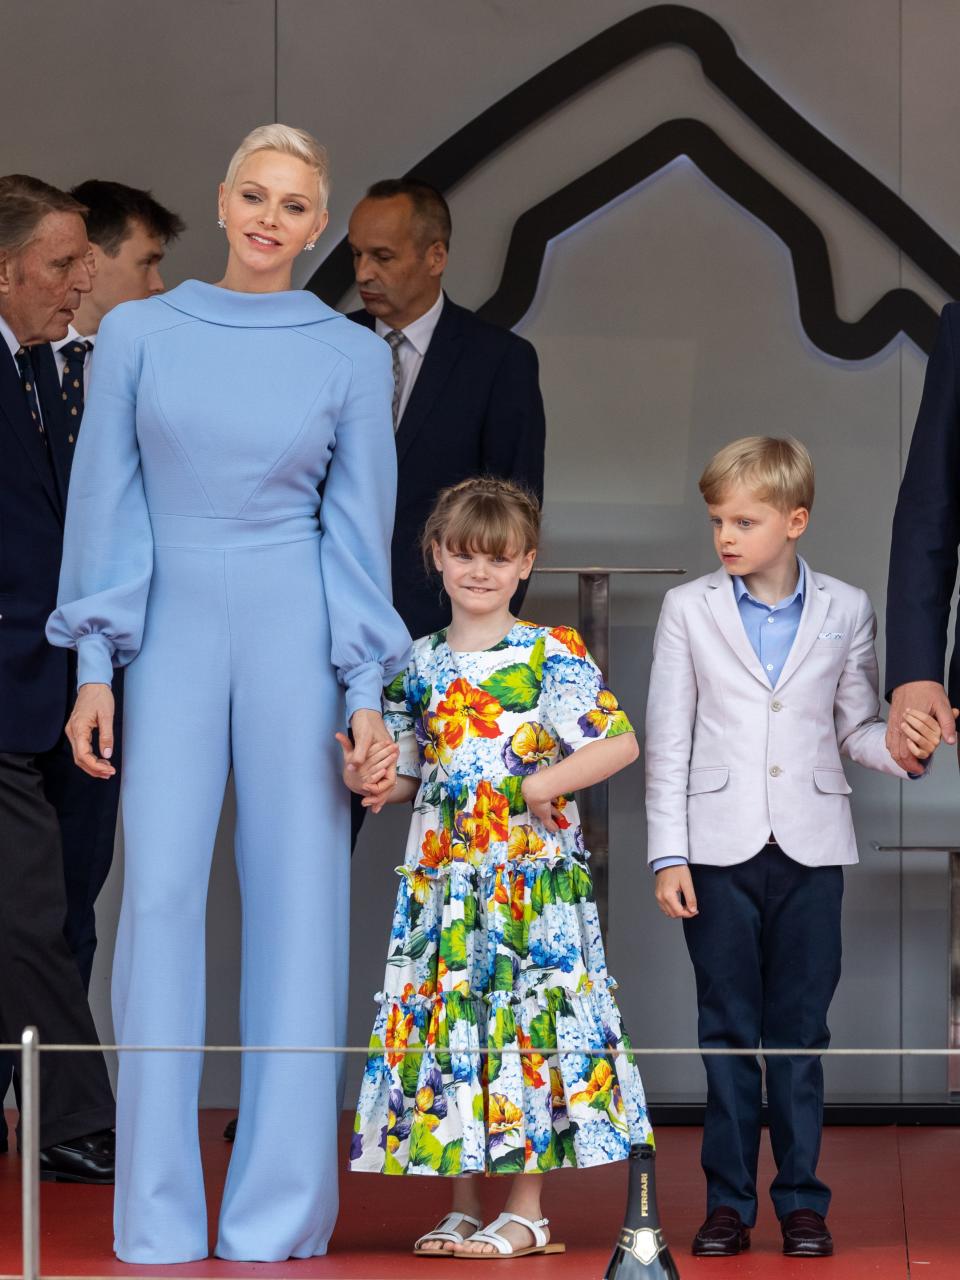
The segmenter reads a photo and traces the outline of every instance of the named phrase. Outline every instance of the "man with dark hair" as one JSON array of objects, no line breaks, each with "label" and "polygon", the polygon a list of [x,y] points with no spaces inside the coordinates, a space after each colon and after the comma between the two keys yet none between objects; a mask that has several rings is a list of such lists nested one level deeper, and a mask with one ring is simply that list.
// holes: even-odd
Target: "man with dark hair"
[{"label": "man with dark hair", "polygon": [[[65,652],[47,644],[44,627],[57,598],[69,460],[68,428],[50,342],[63,338],[90,285],[89,250],[80,201],[34,178],[14,174],[0,179],[0,528],[0,870],[0,1041],[16,1041],[27,1024],[38,1027],[41,1043],[96,1044],[97,1036],[78,966],[64,935],[66,908],[61,835],[74,820],[69,807],[74,768],[63,733],[76,682],[76,669]],[[47,1179],[102,1183],[113,1182],[113,1101],[103,1058],[98,1053],[41,1056],[41,1175]],[[5,1095],[10,1072],[9,1061],[0,1088]],[[7,1146],[5,1125],[0,1145]]]},{"label": "man with dark hair", "polygon": [[450,211],[441,193],[416,177],[377,181],[352,213],[348,234],[363,309],[349,318],[376,330],[392,347],[395,391],[393,405],[398,461],[398,492],[393,544],[393,602],[415,638],[446,626],[450,611],[437,583],[428,579],[419,550],[420,534],[439,490],[473,475],[489,474],[513,480],[543,499],[545,424],[536,353],[529,341],[486,322],[448,298],[441,289],[451,236]]},{"label": "man with dark hair", "polygon": [[[74,355],[69,373],[76,376],[79,355],[84,360],[81,391],[88,387],[94,341],[103,317],[117,305],[125,301],[138,300],[165,291],[159,268],[169,243],[185,230],[183,219],[157,202],[150,192],[110,181],[91,179],[73,188],[70,194],[87,208],[86,221],[93,273],[92,288],[82,301],[67,337],[60,343],[53,343],[62,382],[68,349]],[[86,344],[86,355],[74,350],[77,343]],[[69,410],[81,408],[68,396]],[[72,377],[64,390],[72,386]]]},{"label": "man with dark hair", "polygon": [[[116,182],[92,179],[75,186],[69,194],[84,206],[93,285],[82,297],[66,336],[52,344],[60,387],[61,446],[65,478],[68,483],[95,354],[96,338],[103,317],[122,302],[142,299],[165,290],[158,270],[169,242],[185,229],[181,218],[157,202],[149,192]],[[62,771],[51,797],[60,821],[67,892],[66,937],[78,964],[85,987],[89,986],[96,944],[95,904],[111,867],[119,801],[122,701],[122,680],[119,674],[113,689],[118,701],[113,761],[117,771],[110,780],[93,779],[75,766],[66,739],[62,743]]]}]

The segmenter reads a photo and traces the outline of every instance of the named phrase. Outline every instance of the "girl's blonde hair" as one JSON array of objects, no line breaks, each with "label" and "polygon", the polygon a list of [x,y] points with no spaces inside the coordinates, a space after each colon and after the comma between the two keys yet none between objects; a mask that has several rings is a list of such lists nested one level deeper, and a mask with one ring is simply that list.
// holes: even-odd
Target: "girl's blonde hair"
[{"label": "girl's blonde hair", "polygon": [[320,211],[326,209],[329,195],[329,169],[326,149],[307,131],[279,123],[260,125],[250,132],[243,140],[230,160],[224,181],[226,187],[230,189],[234,185],[239,168],[253,153],[269,150],[292,156],[302,161],[312,168],[317,175]]},{"label": "girl's blonde hair", "polygon": [[700,491],[706,503],[712,505],[720,502],[732,486],[742,484],[749,488],[756,500],[766,503],[783,512],[789,512],[801,507],[812,510],[814,498],[814,469],[811,457],[805,446],[796,439],[753,436],[739,439],[725,446],[711,459],[699,480]]},{"label": "girl's blonde hair", "polygon": [[434,544],[455,551],[473,551],[493,556],[518,554],[538,549],[541,513],[539,502],[531,493],[507,480],[486,476],[468,479],[441,491],[423,531],[421,546],[427,572],[434,572],[433,550]]}]

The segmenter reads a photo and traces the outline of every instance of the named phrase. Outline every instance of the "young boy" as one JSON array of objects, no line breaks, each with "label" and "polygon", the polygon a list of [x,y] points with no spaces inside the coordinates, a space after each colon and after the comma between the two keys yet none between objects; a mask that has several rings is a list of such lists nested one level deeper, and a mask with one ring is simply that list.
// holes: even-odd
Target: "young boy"
[{"label": "young boy", "polygon": [[[814,499],[814,471],[808,451],[797,440],[750,437],[730,443],[711,460],[698,484],[708,509],[722,569],[666,593],[656,635],[646,723],[646,796],[649,858],[656,875],[656,901],[667,916],[681,919],[697,982],[700,1047],[827,1047],[826,1015],[840,974],[843,866],[859,859],[840,753],[871,768],[906,779],[886,749],[879,705],[874,613],[864,591],[815,572],[796,554]],[[745,1056],[705,1056],[708,1090],[702,1149],[708,1215],[692,1243],[696,1256],[730,1256],[746,1250],[756,1217],[762,1081],[758,1060]],[[767,1057],[766,1080],[771,1142],[778,1172],[771,1189],[787,1256],[829,1256],[834,1246],[825,1221],[831,1192],[816,1176],[822,1130],[823,1080],[819,1056]],[[908,711],[903,727],[920,772],[941,737],[932,717]]]}]

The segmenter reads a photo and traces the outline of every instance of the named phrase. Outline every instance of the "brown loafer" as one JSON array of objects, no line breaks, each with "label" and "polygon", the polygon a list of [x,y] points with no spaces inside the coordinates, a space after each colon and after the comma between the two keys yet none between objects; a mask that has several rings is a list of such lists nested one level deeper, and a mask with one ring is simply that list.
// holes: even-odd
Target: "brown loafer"
[{"label": "brown loafer", "polygon": [[707,1218],[697,1232],[692,1245],[692,1252],[695,1256],[716,1257],[736,1256],[750,1248],[750,1229],[743,1224],[740,1214],[734,1209],[728,1206],[718,1206]]},{"label": "brown loafer", "polygon": [[810,1209],[799,1209],[787,1214],[781,1221],[781,1228],[783,1236],[783,1254],[792,1257],[828,1257],[833,1255],[834,1244],[824,1218],[818,1213]]}]

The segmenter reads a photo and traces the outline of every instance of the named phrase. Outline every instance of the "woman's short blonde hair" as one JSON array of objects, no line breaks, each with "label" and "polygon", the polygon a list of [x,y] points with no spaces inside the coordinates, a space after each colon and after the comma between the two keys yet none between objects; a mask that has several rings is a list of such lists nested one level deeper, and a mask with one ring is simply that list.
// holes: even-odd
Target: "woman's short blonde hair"
[{"label": "woman's short blonde hair", "polygon": [[314,170],[317,176],[319,189],[319,205],[321,210],[326,208],[329,195],[329,169],[326,149],[310,134],[304,130],[279,123],[260,125],[245,137],[230,160],[224,181],[227,188],[233,187],[240,167],[254,153],[267,150],[274,151],[300,159]]},{"label": "woman's short blonde hair", "polygon": [[423,532],[421,544],[425,566],[429,572],[434,572],[433,545],[443,546],[455,552],[468,551],[494,556],[522,554],[537,549],[540,530],[540,504],[531,493],[507,480],[481,475],[441,490]]},{"label": "woman's short blonde hair", "polygon": [[814,467],[810,454],[804,445],[794,437],[782,438],[752,436],[739,439],[725,446],[711,459],[699,480],[699,489],[706,503],[711,505],[721,502],[732,486],[742,484],[751,490],[755,498],[787,513],[799,508],[812,509],[814,498]]}]

